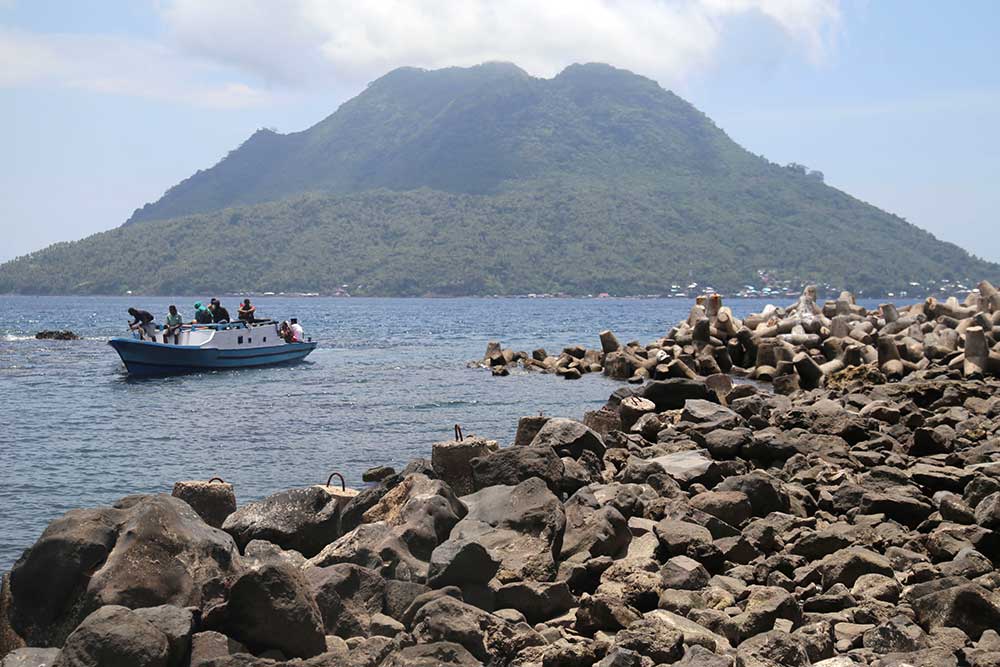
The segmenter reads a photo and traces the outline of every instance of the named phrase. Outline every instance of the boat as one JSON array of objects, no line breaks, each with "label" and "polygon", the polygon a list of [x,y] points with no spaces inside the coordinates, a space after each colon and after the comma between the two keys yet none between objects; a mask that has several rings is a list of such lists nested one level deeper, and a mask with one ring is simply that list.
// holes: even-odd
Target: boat
[{"label": "boat", "polygon": [[178,334],[177,342],[171,335],[169,343],[155,342],[162,340],[162,327],[157,327],[156,340],[146,340],[137,330],[132,336],[113,338],[107,342],[117,351],[129,374],[135,376],[165,375],[201,371],[256,367],[300,361],[310,354],[318,344],[310,339],[304,342],[287,342],[279,335],[278,324],[273,321],[249,323],[241,321],[228,323],[183,325]]}]

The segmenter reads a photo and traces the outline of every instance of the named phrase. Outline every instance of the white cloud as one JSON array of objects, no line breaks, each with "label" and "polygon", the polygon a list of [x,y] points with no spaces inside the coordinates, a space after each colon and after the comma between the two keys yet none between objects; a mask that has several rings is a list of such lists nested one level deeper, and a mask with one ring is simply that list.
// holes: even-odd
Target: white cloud
[{"label": "white cloud", "polygon": [[536,75],[551,76],[572,62],[603,61],[651,76],[670,86],[710,65],[728,22],[753,14],[776,24],[815,61],[824,56],[840,19],[839,0],[371,0],[288,0],[279,4],[264,0],[173,0],[162,12],[172,38],[180,45],[204,56],[287,85],[323,85],[333,81],[367,81],[397,66],[408,65],[433,68],[451,65],[470,65],[493,59],[515,62]]},{"label": "white cloud", "polygon": [[235,108],[260,104],[273,100],[274,94],[239,81],[227,79],[224,69],[203,59],[190,56],[156,42],[119,36],[49,33],[44,34],[0,29],[0,87],[32,85],[50,85],[98,92],[147,98],[211,108]]},{"label": "white cloud", "polygon": [[159,40],[88,34],[58,34],[0,30],[0,86],[49,84],[212,107],[242,107],[272,102],[286,94],[327,90],[335,86],[356,87],[402,65],[433,68],[501,60],[515,62],[537,76],[552,76],[572,62],[603,61],[655,78],[666,86],[677,86],[711,65],[730,23],[751,16],[774,24],[812,61],[822,60],[839,25],[839,0],[369,0],[163,0],[155,5],[166,30]]}]

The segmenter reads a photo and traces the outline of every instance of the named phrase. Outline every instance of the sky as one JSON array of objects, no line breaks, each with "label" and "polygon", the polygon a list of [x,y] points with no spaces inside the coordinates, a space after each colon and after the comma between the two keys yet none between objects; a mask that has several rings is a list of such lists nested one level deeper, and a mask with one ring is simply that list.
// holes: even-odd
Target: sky
[{"label": "sky", "polygon": [[261,126],[296,132],[320,121],[386,71],[399,66],[439,67],[511,60],[535,76],[551,77],[573,62],[605,62],[649,76],[694,104],[744,147],[777,163],[797,162],[824,173],[828,184],[891,212],[986,259],[1000,261],[1000,186],[1000,42],[994,34],[1000,19],[1000,3],[990,0],[669,0],[378,0],[363,3],[327,0],[0,0],[0,261],[119,226],[137,208],[196,171],[212,166]]}]

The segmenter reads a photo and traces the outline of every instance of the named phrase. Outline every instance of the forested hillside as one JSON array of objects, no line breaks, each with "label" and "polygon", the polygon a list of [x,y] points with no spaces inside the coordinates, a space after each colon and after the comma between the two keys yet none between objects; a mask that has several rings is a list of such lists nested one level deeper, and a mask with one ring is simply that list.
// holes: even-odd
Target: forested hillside
[{"label": "forested hillside", "polygon": [[644,294],[666,292],[671,284],[695,281],[727,290],[758,282],[758,269],[780,278],[824,282],[870,293],[898,289],[911,281],[1000,277],[1000,269],[891,215],[824,184],[818,174],[773,164],[744,150],[694,107],[649,79],[604,65],[573,65],[552,79],[535,79],[509,63],[432,71],[404,68],[387,74],[311,129],[289,135],[260,130],[218,164],[175,185],[158,201],[142,207],[123,227],[73,243],[59,244],[0,266],[0,292],[69,293],[275,291],[330,291],[347,284],[352,293],[384,295],[457,294],[509,294],[537,292]]}]

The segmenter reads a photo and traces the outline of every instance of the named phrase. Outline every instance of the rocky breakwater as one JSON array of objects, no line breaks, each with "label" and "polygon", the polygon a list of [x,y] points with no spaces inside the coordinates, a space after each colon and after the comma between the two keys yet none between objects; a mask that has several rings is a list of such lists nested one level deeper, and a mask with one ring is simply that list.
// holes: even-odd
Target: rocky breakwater
[{"label": "rocky breakwater", "polygon": [[636,667],[895,666],[984,667],[1000,664],[1000,384],[993,378],[967,379],[916,368],[898,383],[871,385],[857,379],[841,387],[771,395],[742,384],[721,395],[700,379],[676,378],[620,388],[586,423],[564,418],[523,417],[510,447],[472,435],[434,444],[430,460],[416,460],[400,473],[384,467],[371,471],[377,482],[358,492],[327,486],[295,488],[237,508],[234,489],[222,482],[183,482],[169,495],[131,496],[108,507],[74,511],[53,522],[4,577],[0,599],[0,653],[4,667],[241,667],[564,666]]},{"label": "rocky breakwater", "polygon": [[614,378],[640,384],[649,379],[688,378],[730,373],[772,383],[779,394],[840,383],[864,375],[871,384],[898,380],[916,371],[930,370],[960,378],[973,379],[1000,375],[1000,292],[985,280],[961,302],[953,296],[942,302],[934,298],[900,307],[888,302],[871,312],[856,304],[853,296],[845,291],[839,298],[818,305],[815,288],[807,288],[797,302],[787,307],[770,306],[740,321],[717,295],[699,297],[687,320],[670,329],[664,337],[644,346],[636,340],[622,346],[611,331],[600,332],[601,349],[570,345],[556,357],[539,348],[530,354],[506,349],[496,342],[491,342],[481,363],[497,375],[507,375],[511,366],[559,374],[568,379],[577,379],[590,372],[602,372]]}]

